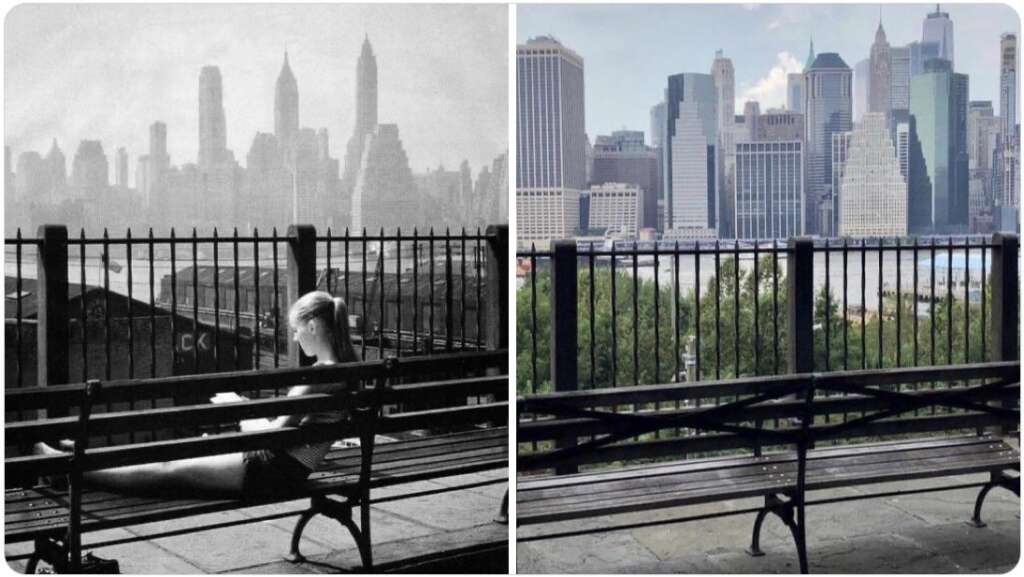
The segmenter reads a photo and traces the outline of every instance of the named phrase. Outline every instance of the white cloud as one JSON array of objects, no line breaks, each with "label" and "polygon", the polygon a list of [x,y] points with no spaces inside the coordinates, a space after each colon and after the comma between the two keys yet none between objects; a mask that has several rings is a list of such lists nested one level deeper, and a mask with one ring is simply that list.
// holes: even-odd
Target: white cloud
[{"label": "white cloud", "polygon": [[782,25],[781,19],[777,18],[768,22],[766,27],[768,31],[779,29]]},{"label": "white cloud", "polygon": [[765,76],[759,79],[750,86],[744,89],[742,94],[737,100],[737,109],[742,110],[743,104],[747,101],[754,100],[759,102],[761,110],[784,106],[786,101],[787,74],[802,72],[803,66],[799,60],[787,51],[778,53],[776,63]]}]

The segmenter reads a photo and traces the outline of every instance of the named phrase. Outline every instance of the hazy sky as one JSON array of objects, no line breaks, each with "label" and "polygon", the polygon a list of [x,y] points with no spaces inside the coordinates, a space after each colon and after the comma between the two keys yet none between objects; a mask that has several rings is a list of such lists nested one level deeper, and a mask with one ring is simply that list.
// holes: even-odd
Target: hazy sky
[{"label": "hazy sky", "polygon": [[[644,5],[520,5],[516,15],[517,40],[521,43],[536,35],[551,34],[585,59],[586,125],[590,138],[626,127],[649,131],[649,108],[661,100],[668,75],[683,72],[709,72],[716,48],[732,59],[735,71],[737,114],[741,114],[744,101],[759,100],[762,110],[784,105],[786,73],[801,71],[807,55],[809,39],[813,36],[816,52],[838,52],[851,68],[859,61],[868,57],[879,19],[879,4],[824,5],[820,4]],[[999,4],[941,4],[954,23],[955,70],[970,74],[970,97],[974,100],[992,100],[998,115],[999,35],[1004,32],[1020,32],[1020,19],[1011,7]],[[935,4],[885,4],[880,7],[883,25],[890,45],[903,45],[921,38],[923,21]]]},{"label": "hazy sky", "polygon": [[450,169],[466,158],[475,172],[508,149],[508,7],[503,5],[148,5],[20,5],[7,14],[5,29],[5,139],[15,157],[26,150],[46,152],[55,136],[70,164],[80,139],[101,139],[110,163],[113,182],[113,153],[120,145],[127,148],[133,187],[136,158],[148,150],[148,126],[157,119],[168,124],[168,147],[173,165],[196,161],[198,150],[198,79],[202,65],[219,65],[223,81],[228,146],[243,166],[255,132],[273,132],[274,87],[286,48],[300,91],[300,126],[329,129],[332,155],[341,159],[354,124],[355,70],[363,35],[368,33],[378,64],[379,122],[397,124],[414,172],[441,164]]}]

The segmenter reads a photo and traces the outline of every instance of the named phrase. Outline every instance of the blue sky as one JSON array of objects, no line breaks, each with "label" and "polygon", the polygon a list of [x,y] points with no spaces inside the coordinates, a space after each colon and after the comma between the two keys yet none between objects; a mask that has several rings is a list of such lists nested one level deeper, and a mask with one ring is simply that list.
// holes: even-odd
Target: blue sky
[{"label": "blue sky", "polygon": [[[516,17],[517,43],[542,34],[551,34],[585,59],[586,129],[591,138],[625,127],[649,131],[649,108],[661,99],[667,75],[682,72],[709,72],[716,48],[732,59],[735,71],[737,114],[747,99],[759,100],[762,110],[784,104],[785,72],[800,70],[807,56],[809,39],[813,36],[816,52],[838,52],[851,68],[861,59],[867,58],[879,18],[879,4],[823,4],[557,5],[519,4]],[[1016,12],[1006,4],[942,4],[954,24],[955,65],[958,72],[970,74],[970,92],[972,100],[992,100],[998,115],[999,37],[1002,32],[1016,32],[1020,38],[1020,20]],[[920,38],[925,15],[934,10],[934,4],[885,4],[880,7],[883,25],[891,45],[903,45]]]}]

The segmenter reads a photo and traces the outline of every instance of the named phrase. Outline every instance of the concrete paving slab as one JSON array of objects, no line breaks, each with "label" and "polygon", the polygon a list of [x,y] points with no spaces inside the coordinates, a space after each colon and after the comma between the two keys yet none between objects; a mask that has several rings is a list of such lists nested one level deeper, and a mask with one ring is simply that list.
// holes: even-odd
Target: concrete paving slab
[{"label": "concrete paving slab", "polygon": [[455,530],[489,523],[498,512],[501,495],[485,495],[468,491],[460,491],[444,494],[405,499],[373,505],[374,509],[388,512],[397,517],[432,527],[437,530]]},{"label": "concrete paving slab", "polygon": [[632,572],[633,568],[641,564],[648,564],[658,561],[657,556],[641,543],[628,531],[607,532],[576,537],[517,544],[517,571],[521,573],[591,573]]},{"label": "concrete paving slab", "polygon": [[251,523],[234,527],[193,533],[157,539],[151,542],[199,566],[203,572],[220,572],[234,568],[278,561],[287,550],[290,537],[290,533],[268,523]]}]

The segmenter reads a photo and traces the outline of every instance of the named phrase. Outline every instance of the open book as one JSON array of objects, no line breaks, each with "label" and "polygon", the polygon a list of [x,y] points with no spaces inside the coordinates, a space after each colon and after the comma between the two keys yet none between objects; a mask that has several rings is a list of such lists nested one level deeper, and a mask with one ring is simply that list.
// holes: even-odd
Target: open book
[{"label": "open book", "polygon": [[233,392],[222,392],[210,397],[210,401],[215,404],[238,402],[249,400],[248,398]]}]

